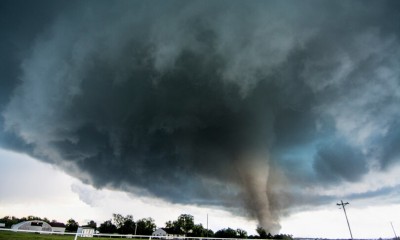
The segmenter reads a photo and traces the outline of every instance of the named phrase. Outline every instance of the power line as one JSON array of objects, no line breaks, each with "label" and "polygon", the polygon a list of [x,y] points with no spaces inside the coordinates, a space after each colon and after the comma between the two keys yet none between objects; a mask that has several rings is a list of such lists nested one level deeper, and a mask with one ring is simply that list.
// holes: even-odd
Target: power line
[{"label": "power line", "polygon": [[342,208],[343,208],[346,219],[350,234],[351,238],[352,240],[353,238],[353,237],[350,226],[349,222],[345,208],[345,204],[346,205],[350,204],[348,202],[344,203],[343,202],[341,199],[341,203],[337,203],[338,206],[342,206]]}]

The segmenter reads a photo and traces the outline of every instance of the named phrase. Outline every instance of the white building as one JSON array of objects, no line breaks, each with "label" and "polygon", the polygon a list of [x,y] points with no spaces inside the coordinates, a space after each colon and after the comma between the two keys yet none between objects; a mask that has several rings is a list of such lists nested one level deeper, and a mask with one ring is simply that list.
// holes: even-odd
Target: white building
[{"label": "white building", "polygon": [[169,229],[165,228],[157,228],[152,234],[152,236],[157,237],[159,237],[163,239],[172,239],[183,238],[184,236],[185,235],[176,234],[169,231]]},{"label": "white building", "polygon": [[95,234],[95,229],[88,227],[79,227],[77,231],[78,235],[79,233],[81,237],[93,237],[94,232]]},{"label": "white building", "polygon": [[64,223],[55,222],[51,222],[50,224],[52,228],[52,232],[63,233],[65,232],[66,227]]},{"label": "white building", "polygon": [[12,225],[11,229],[16,230],[36,231],[39,232],[52,232],[52,227],[47,223],[43,221],[35,220],[31,221],[29,221],[21,222],[17,224]]},{"label": "white building", "polygon": [[155,230],[152,234],[152,236],[167,236],[167,232],[163,229],[161,228],[159,228]]}]

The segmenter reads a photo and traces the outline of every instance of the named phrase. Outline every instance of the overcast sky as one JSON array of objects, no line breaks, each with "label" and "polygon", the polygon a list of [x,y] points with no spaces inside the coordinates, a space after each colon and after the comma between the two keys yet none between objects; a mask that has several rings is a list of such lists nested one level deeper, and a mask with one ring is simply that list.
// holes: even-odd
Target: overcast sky
[{"label": "overcast sky", "polygon": [[[395,216],[399,209],[400,137],[400,59],[399,23],[400,7],[398,1],[172,1],[165,2],[131,1],[41,1],[1,1],[0,6],[0,54],[0,141],[2,173],[8,177],[0,193],[0,214],[21,216],[31,214],[66,220],[70,217],[103,221],[111,217],[112,213],[132,214],[137,218],[151,216],[161,225],[182,213],[192,213],[204,226],[207,213],[213,218],[215,231],[220,225],[245,228],[252,234],[258,225],[273,233],[282,232],[304,237],[348,237],[343,212],[334,205],[341,200],[350,201],[349,213],[355,237],[392,237],[390,222],[400,225]],[[36,181],[44,185],[34,192]],[[24,178],[37,180],[26,183]]]}]

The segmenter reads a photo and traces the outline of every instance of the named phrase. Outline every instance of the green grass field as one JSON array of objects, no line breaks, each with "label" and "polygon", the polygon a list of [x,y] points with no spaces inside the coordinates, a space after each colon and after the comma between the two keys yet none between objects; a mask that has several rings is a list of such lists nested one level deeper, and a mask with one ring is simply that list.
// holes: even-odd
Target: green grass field
[{"label": "green grass field", "polygon": [[[72,240],[74,239],[74,235],[50,235],[46,234],[28,233],[24,233],[18,232],[20,233],[8,231],[0,231],[0,240]],[[80,237],[78,239],[102,240],[104,240],[109,238],[111,237],[104,237],[100,238],[96,237],[90,238],[84,238]],[[116,238],[122,238],[120,237],[113,237]],[[136,240],[141,240],[137,238]]]},{"label": "green grass field", "polygon": [[48,235],[44,234],[26,233],[19,233],[7,231],[0,231],[0,240],[21,240],[19,239],[30,240],[73,240],[75,236],[71,235]]}]

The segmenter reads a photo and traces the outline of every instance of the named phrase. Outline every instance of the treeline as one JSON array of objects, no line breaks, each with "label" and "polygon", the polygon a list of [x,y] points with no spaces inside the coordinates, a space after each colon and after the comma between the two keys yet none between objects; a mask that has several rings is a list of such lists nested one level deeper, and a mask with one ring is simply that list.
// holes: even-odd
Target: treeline
[{"label": "treeline", "polygon": [[[188,237],[205,237],[228,238],[236,238],[275,239],[293,240],[292,235],[283,234],[273,235],[259,226],[256,230],[259,235],[248,235],[245,230],[238,228],[239,229],[226,228],[219,230],[214,233],[212,230],[204,228],[202,224],[195,224],[193,215],[188,214],[182,214],[175,220],[166,222],[163,228],[168,234],[184,235]],[[105,221],[98,226],[97,223],[92,220],[81,226],[91,227],[102,233],[107,233],[112,234],[116,233],[121,234],[150,235],[156,230],[157,226],[152,218],[144,218],[134,221],[133,215],[128,215],[124,216],[120,214],[113,214],[112,219]],[[5,223],[5,228],[11,228],[12,225],[25,221],[40,220],[49,223],[50,225],[61,224],[55,220],[50,221],[49,219],[32,216],[21,218],[17,218],[13,216],[6,216],[0,219],[0,223]],[[66,230],[68,232],[76,232],[80,224],[73,219],[69,219],[65,224]]]}]

